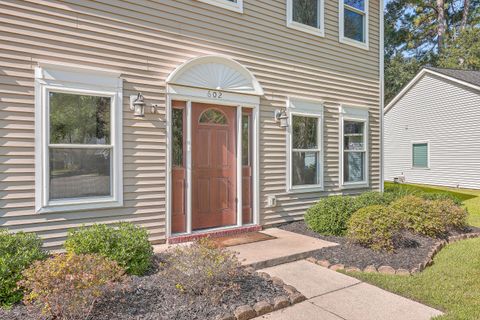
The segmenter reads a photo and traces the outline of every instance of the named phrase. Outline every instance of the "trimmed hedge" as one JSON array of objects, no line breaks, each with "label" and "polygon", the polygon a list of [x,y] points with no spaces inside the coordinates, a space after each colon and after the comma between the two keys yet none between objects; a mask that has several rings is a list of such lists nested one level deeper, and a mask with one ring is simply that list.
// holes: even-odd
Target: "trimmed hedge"
[{"label": "trimmed hedge", "polygon": [[353,214],[348,222],[348,231],[347,236],[352,242],[360,244],[370,248],[376,251],[384,250],[387,251],[394,251],[394,246],[393,241],[395,236],[401,229],[402,225],[397,214],[392,208],[381,205],[374,205],[359,209]]},{"label": "trimmed hedge", "polygon": [[83,227],[69,232],[65,244],[66,252],[80,254],[99,254],[117,262],[128,274],[137,275],[143,275],[151,266],[153,254],[153,249],[148,239],[148,234],[146,229],[136,226],[131,223],[122,222],[114,226],[109,226],[102,224],[97,224],[90,227]]},{"label": "trimmed hedge", "polygon": [[16,233],[10,233],[5,229],[0,229],[0,306],[7,307],[21,300],[23,296],[22,290],[17,287],[17,283],[22,277],[22,272],[27,268],[35,261],[45,259],[48,254],[42,248],[42,242],[36,234],[20,232]]},{"label": "trimmed hedge", "polygon": [[332,196],[320,200],[313,206],[308,209],[304,217],[307,225],[310,229],[324,235],[331,235],[340,236],[345,234],[347,227],[347,222],[350,217],[357,209],[354,197],[336,196]]},{"label": "trimmed hedge", "polygon": [[412,195],[408,195],[392,203],[391,208],[399,212],[403,219],[403,226],[407,229],[420,234],[431,237],[438,237],[447,233],[450,229],[466,227],[466,222],[467,214],[466,210],[455,204],[451,199],[431,200],[426,200],[417,196]]},{"label": "trimmed hedge", "polygon": [[321,234],[326,235],[342,236],[346,234],[348,220],[354,212],[363,207],[374,205],[387,205],[396,199],[393,195],[384,193],[375,192],[367,192],[355,197],[351,196],[334,196],[323,198],[307,210],[304,218],[307,225],[310,229]]}]

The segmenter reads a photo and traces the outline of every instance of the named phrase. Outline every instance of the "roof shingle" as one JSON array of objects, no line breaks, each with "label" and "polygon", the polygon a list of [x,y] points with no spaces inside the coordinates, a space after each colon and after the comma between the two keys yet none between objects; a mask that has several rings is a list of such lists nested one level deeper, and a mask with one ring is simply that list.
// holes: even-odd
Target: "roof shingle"
[{"label": "roof shingle", "polygon": [[474,85],[479,86],[480,86],[480,71],[461,70],[457,69],[445,69],[441,68],[427,67],[426,69],[454,78],[461,81],[467,82]]}]

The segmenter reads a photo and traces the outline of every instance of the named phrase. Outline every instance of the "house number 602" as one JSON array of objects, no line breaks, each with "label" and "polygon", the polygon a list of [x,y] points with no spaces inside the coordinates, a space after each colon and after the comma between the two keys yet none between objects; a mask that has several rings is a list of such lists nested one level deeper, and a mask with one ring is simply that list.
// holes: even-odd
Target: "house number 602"
[{"label": "house number 602", "polygon": [[223,94],[222,92],[218,91],[212,91],[210,89],[207,93],[207,96],[210,98],[221,99]]}]

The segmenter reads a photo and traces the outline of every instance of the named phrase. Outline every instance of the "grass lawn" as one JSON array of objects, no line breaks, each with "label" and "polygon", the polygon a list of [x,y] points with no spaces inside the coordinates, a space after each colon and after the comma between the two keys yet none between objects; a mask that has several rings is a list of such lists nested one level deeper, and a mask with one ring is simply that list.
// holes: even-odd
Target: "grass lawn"
[{"label": "grass lawn", "polygon": [[[387,290],[426,304],[444,311],[446,314],[438,319],[473,320],[480,319],[480,238],[466,240],[448,245],[434,258],[434,265],[420,273],[409,277],[361,273],[350,274],[366,282],[374,284]],[[480,190],[472,190],[412,185],[405,185],[402,187],[420,189],[425,192],[449,192],[460,198],[469,212],[469,224],[480,227]]]}]

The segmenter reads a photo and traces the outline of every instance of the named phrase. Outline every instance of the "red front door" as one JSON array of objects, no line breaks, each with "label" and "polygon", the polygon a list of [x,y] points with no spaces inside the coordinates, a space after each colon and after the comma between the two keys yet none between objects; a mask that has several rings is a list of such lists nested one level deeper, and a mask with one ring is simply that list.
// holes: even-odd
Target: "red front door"
[{"label": "red front door", "polygon": [[235,131],[236,123],[235,119],[236,109],[232,107],[196,103],[192,103],[192,230],[232,225],[236,224],[236,144]]}]

